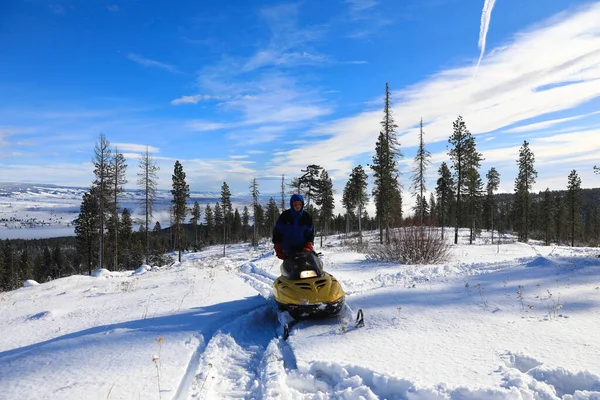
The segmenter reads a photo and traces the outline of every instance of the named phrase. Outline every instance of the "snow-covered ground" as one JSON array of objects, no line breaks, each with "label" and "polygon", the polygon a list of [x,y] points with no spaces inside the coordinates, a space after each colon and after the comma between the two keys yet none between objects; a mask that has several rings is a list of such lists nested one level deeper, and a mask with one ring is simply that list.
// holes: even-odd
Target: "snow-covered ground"
[{"label": "snow-covered ground", "polygon": [[497,246],[480,242],[453,246],[451,259],[444,264],[419,266],[368,262],[364,255],[344,248],[338,238],[330,238],[321,250],[326,269],[339,279],[346,291],[349,306],[365,312],[366,327],[354,330],[341,318],[298,323],[286,343],[276,336],[280,331],[270,295],[280,264],[267,242],[256,249],[240,245],[227,247],[227,256],[222,258],[222,246],[186,255],[180,264],[121,272],[100,271],[94,276],[73,276],[0,294],[0,399],[332,399],[600,399],[600,249],[549,247],[512,242]]}]

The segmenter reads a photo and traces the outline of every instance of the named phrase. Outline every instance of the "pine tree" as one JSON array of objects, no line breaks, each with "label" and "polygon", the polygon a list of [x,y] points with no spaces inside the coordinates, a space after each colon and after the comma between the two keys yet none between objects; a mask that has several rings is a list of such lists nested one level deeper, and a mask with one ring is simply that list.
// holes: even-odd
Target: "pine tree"
[{"label": "pine tree", "polygon": [[500,175],[496,169],[493,167],[486,173],[487,182],[486,189],[487,197],[486,201],[487,209],[487,214],[489,218],[488,229],[491,229],[492,233],[491,242],[494,243],[494,220],[496,208],[494,197],[494,192],[498,190],[500,182]]},{"label": "pine tree", "polygon": [[421,118],[420,124],[419,145],[414,160],[415,166],[413,170],[412,181],[411,186],[414,191],[413,194],[417,200],[414,209],[420,225],[421,227],[425,222],[428,210],[427,209],[428,205],[425,196],[426,186],[425,175],[427,167],[431,164],[431,153],[424,147],[424,142],[423,122]]},{"label": "pine tree", "polygon": [[237,208],[235,208],[231,227],[231,236],[232,240],[239,241],[241,235],[242,225],[242,221],[241,216]]},{"label": "pine tree", "polygon": [[551,191],[547,188],[544,193],[542,204],[542,212],[544,216],[543,221],[544,240],[546,246],[549,246],[552,238],[552,234],[554,230],[554,226],[553,222],[555,217],[556,209],[552,197]]},{"label": "pine tree", "polygon": [[256,242],[258,245],[258,239],[263,235],[265,224],[265,213],[263,208],[261,204],[257,204],[255,208],[254,221],[254,226],[256,234]]},{"label": "pine tree", "polygon": [[241,218],[242,224],[242,239],[245,243],[247,240],[247,234],[249,227],[249,219],[250,221],[249,211],[247,206],[244,206],[244,207]]},{"label": "pine tree", "polygon": [[78,251],[82,256],[87,265],[88,273],[91,276],[93,261],[97,255],[98,248],[96,245],[99,234],[99,215],[98,211],[99,207],[99,200],[97,196],[97,189],[92,188],[84,194],[80,208],[80,214],[74,222],[77,247]]},{"label": "pine tree", "polygon": [[574,247],[575,239],[579,234],[581,230],[581,217],[582,201],[581,180],[577,174],[576,170],[572,170],[568,178],[567,197],[568,219],[570,230],[571,247]]},{"label": "pine tree", "polygon": [[265,225],[268,227],[274,227],[276,222],[279,215],[279,211],[276,202],[273,198],[271,196],[267,204],[265,212]]},{"label": "pine tree", "polygon": [[342,201],[347,211],[347,215],[356,210],[357,210],[356,216],[357,215],[359,234],[359,243],[362,243],[362,231],[361,218],[362,212],[368,201],[367,184],[368,186],[368,177],[361,164],[357,166],[354,167],[351,173],[348,181],[344,189]]},{"label": "pine tree", "polygon": [[215,226],[214,215],[212,210],[209,203],[208,205],[207,203],[205,210],[206,233],[206,242],[209,244],[213,244],[215,243],[214,238]]},{"label": "pine tree", "polygon": [[[478,173],[474,175],[472,168],[478,168],[481,160],[481,154],[476,151],[475,141],[468,128],[460,115],[453,124],[453,133],[449,139],[449,143],[453,146],[448,153],[453,163],[456,201],[455,202],[455,234],[454,243],[458,244],[458,230],[461,225],[464,225],[466,219],[463,208],[463,194],[468,192],[467,186],[469,181],[473,184],[476,182]],[[468,217],[471,219],[472,215]]]},{"label": "pine tree", "polygon": [[429,207],[430,213],[429,217],[433,225],[436,226],[438,217],[437,214],[437,206],[434,193],[430,191]]},{"label": "pine tree", "polygon": [[519,241],[527,242],[529,234],[531,218],[531,204],[530,191],[535,183],[537,176],[537,172],[534,168],[535,158],[529,147],[529,143],[525,141],[519,152],[519,158],[517,162],[518,166],[518,175],[515,181],[515,202],[516,222],[519,233]]},{"label": "pine tree", "polygon": [[119,246],[121,257],[121,263],[126,269],[128,265],[137,265],[133,263],[133,256],[132,252],[134,243],[133,242],[133,224],[130,212],[128,208],[124,208],[121,215],[121,222],[119,226]]},{"label": "pine tree", "polygon": [[187,200],[190,196],[190,191],[189,186],[186,182],[186,175],[178,159],[174,166],[174,172],[172,176],[172,187],[171,194],[174,196],[171,202],[173,206],[173,221],[175,225],[177,233],[178,255],[178,261],[181,262],[181,257],[183,248],[182,237],[182,225],[187,214]]},{"label": "pine tree", "polygon": [[374,185],[373,194],[375,201],[380,230],[380,243],[383,243],[383,231],[385,228],[386,236],[386,243],[390,243],[390,228],[394,221],[394,213],[400,221],[402,217],[402,202],[399,181],[398,183],[397,159],[403,156],[396,135],[396,130],[397,126],[394,121],[391,105],[389,86],[386,82],[385,100],[384,105],[384,115],[381,124],[382,128],[379,134],[373,158],[373,164],[368,166],[373,170]]},{"label": "pine tree", "polygon": [[222,232],[224,228],[224,217],[223,210],[220,203],[218,202],[217,201],[214,207],[214,212],[215,230],[221,239],[223,236]]},{"label": "pine tree", "polygon": [[113,228],[114,230],[114,269],[118,270],[118,245],[119,241],[118,237],[119,227],[119,195],[124,191],[124,186],[128,181],[126,178],[126,174],[127,164],[124,155],[118,151],[116,147],[112,158],[111,169],[111,190],[112,200],[110,204],[110,208],[112,212],[114,224]]},{"label": "pine tree", "polygon": [[445,162],[443,162],[438,170],[439,177],[437,181],[436,191],[439,213],[438,211],[440,224],[442,228],[442,240],[444,237],[445,226],[449,226],[451,219],[450,219],[454,194],[454,182],[450,170]]},{"label": "pine tree", "polygon": [[99,141],[95,145],[93,162],[95,167],[94,171],[95,177],[94,185],[96,189],[98,201],[99,227],[99,233],[98,264],[98,268],[104,268],[104,236],[106,215],[111,196],[111,157],[112,152],[110,148],[110,143],[102,132],[99,137]]},{"label": "pine tree", "polygon": [[469,225],[470,229],[470,239],[469,243],[472,244],[475,238],[478,215],[480,214],[481,202],[483,195],[483,183],[478,170],[481,158],[480,153],[474,152],[474,158],[471,165],[467,170],[466,185],[467,195],[466,202],[468,206],[470,223]]},{"label": "pine tree", "polygon": [[323,232],[326,237],[329,233],[329,226],[333,216],[333,212],[335,208],[334,197],[333,183],[326,170],[324,168],[321,173],[319,183],[316,200],[317,205],[321,207],[319,218],[321,229],[319,229],[321,233],[321,248],[323,244]]},{"label": "pine tree", "polygon": [[260,193],[258,189],[258,183],[255,177],[250,186],[252,198],[253,216],[254,221],[253,226],[253,231],[252,244],[255,248],[258,244],[258,240],[257,223],[256,219],[257,211],[258,205],[259,207],[258,197]]},{"label": "pine tree", "polygon": [[195,236],[194,243],[194,247],[195,251],[198,251],[199,247],[198,246],[198,229],[199,231],[198,223],[201,217],[201,212],[200,207],[198,201],[194,201],[194,204],[191,213],[192,219],[191,217],[190,222],[192,225],[194,230]]},{"label": "pine tree", "polygon": [[307,166],[307,168],[300,171],[305,173],[302,176],[298,178],[298,183],[300,187],[304,189],[303,191],[306,196],[306,207],[309,207],[311,198],[319,196],[320,180],[320,174],[323,169],[324,168],[318,165],[312,164]]},{"label": "pine tree", "polygon": [[230,234],[232,220],[233,218],[233,210],[231,200],[231,193],[229,188],[226,182],[223,182],[221,189],[221,202],[223,209],[223,257],[225,257],[225,251],[227,242],[228,234]]},{"label": "pine tree", "polygon": [[153,211],[156,200],[157,183],[159,167],[154,161],[150,155],[148,146],[146,146],[146,151],[140,156],[137,184],[141,189],[144,196],[142,201],[142,205],[145,219],[145,262],[148,262],[148,258],[150,254],[150,242],[149,227],[150,221],[153,215]]}]

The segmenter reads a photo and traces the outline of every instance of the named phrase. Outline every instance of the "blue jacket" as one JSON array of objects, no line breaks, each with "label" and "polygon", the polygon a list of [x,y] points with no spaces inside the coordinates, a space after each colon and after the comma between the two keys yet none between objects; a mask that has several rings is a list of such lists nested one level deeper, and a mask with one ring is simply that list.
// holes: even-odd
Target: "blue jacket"
[{"label": "blue jacket", "polygon": [[[314,243],[314,226],[312,218],[309,213],[304,210],[304,200],[302,196],[298,194],[293,194],[290,199],[290,209],[281,213],[277,221],[273,230],[273,236],[272,241],[274,244],[281,243],[284,253],[289,254],[302,250],[307,242]],[[292,206],[293,202],[298,200],[302,202],[302,209],[297,213]]]}]

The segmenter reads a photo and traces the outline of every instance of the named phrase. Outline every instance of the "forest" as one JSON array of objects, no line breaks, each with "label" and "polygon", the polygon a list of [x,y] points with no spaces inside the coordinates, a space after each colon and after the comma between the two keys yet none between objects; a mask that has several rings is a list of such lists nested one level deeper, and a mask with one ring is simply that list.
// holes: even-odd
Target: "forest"
[{"label": "forest", "polygon": [[[312,163],[287,182],[281,176],[281,191],[264,205],[259,202],[260,189],[257,177],[248,183],[252,201],[241,209],[232,208],[230,187],[223,181],[219,200],[214,204],[189,204],[190,190],[182,164],[177,159],[173,169],[169,226],[164,228],[152,218],[156,197],[158,167],[148,150],[140,155],[136,183],[144,198],[139,204],[145,218],[135,231],[130,209],[120,207],[119,201],[124,189],[127,165],[124,157],[101,133],[94,149],[94,180],[82,199],[79,215],[75,221],[75,236],[36,240],[6,239],[0,243],[0,290],[11,290],[20,287],[26,278],[41,282],[75,274],[91,274],[94,269],[131,270],[143,264],[164,265],[179,260],[183,251],[198,251],[209,245],[223,245],[223,255],[231,242],[255,245],[262,240],[270,240],[271,231],[280,213],[285,210],[290,193],[302,193],[306,199],[305,208],[313,216],[317,237],[342,234],[362,240],[362,230],[378,230],[381,246],[394,240],[394,228],[412,226],[443,227],[454,234],[454,243],[458,242],[458,228],[469,228],[471,242],[484,230],[498,232],[501,241],[505,234],[515,235],[520,241],[538,240],[547,245],[598,246],[600,241],[600,188],[583,189],[576,170],[569,171],[566,189],[532,192],[538,173],[535,168],[535,155],[528,142],[524,141],[517,160],[518,170],[513,193],[496,193],[502,176],[493,166],[485,174],[485,186],[479,168],[484,155],[477,151],[475,138],[460,115],[453,123],[453,132],[449,139],[448,161],[439,165],[435,186],[427,188],[425,176],[431,165],[431,155],[424,142],[423,125],[421,120],[420,139],[409,183],[399,181],[398,160],[403,157],[394,122],[389,87],[386,83],[383,114],[372,162],[365,167],[358,165],[352,169],[340,198],[345,212],[335,214],[335,194],[327,169]],[[406,196],[414,196],[415,206],[409,210],[402,209]],[[369,215],[365,208],[370,200],[375,206],[375,215]],[[369,180],[373,189],[368,193]]]}]

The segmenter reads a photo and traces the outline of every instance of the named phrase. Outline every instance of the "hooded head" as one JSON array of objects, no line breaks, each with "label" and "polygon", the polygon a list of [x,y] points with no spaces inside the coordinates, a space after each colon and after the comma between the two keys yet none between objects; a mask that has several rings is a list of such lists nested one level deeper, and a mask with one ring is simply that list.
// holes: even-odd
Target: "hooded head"
[{"label": "hooded head", "polygon": [[302,208],[300,211],[300,212],[303,210],[304,206],[304,199],[302,195],[298,194],[293,194],[290,199],[290,210],[291,208],[292,212],[296,212],[295,211],[293,207],[293,203],[296,201],[300,201],[302,204]]}]

